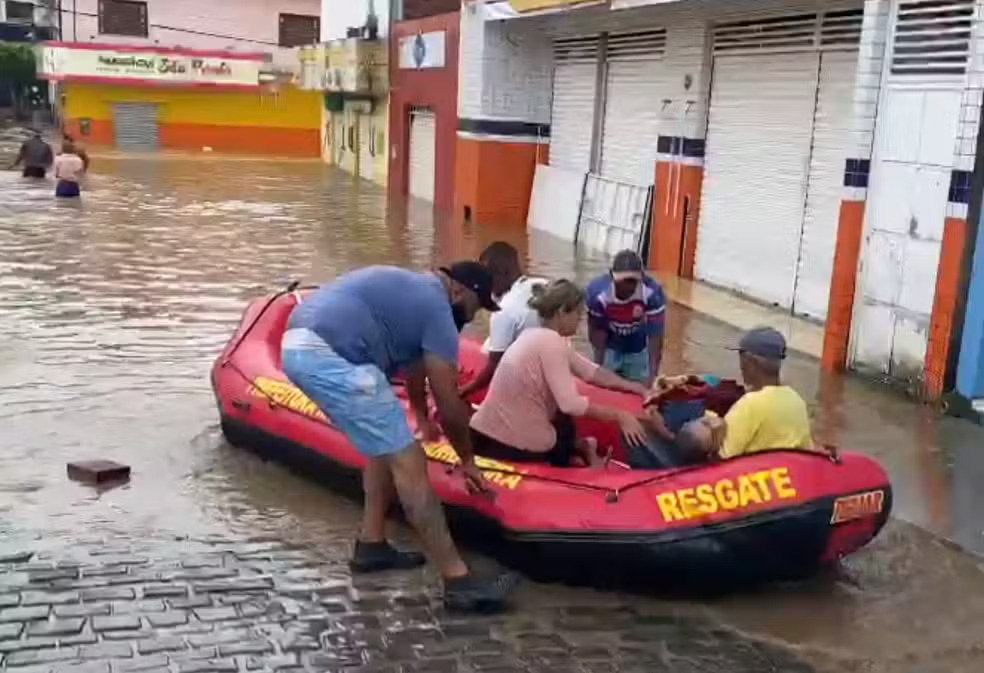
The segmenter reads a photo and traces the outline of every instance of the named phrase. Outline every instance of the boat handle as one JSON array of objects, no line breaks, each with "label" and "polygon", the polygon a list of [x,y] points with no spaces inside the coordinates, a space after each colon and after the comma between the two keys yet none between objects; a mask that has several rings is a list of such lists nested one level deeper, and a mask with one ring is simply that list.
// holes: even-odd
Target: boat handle
[{"label": "boat handle", "polygon": [[232,407],[239,410],[244,411],[249,411],[251,408],[251,404],[247,401],[239,399],[233,399],[231,402]]}]

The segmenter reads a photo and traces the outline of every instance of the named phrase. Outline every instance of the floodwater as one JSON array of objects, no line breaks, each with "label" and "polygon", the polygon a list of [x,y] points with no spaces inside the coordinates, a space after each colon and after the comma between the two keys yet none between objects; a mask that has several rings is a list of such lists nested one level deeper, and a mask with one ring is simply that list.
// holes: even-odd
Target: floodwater
[{"label": "floodwater", "polygon": [[[526,254],[535,273],[586,278],[604,267],[604,260],[574,251],[568,244],[515,231],[463,228],[437,220],[422,203],[388,209],[382,191],[315,163],[201,158],[150,159],[99,157],[81,203],[55,203],[51,184],[25,183],[15,172],[0,173],[0,547],[5,551],[28,548],[59,558],[106,539],[131,541],[164,557],[180,557],[189,543],[221,537],[274,536],[315,549],[336,564],[343,561],[358,518],[358,507],[224,443],[208,382],[208,368],[250,298],[295,280],[322,281],[361,264],[388,262],[420,267],[475,253],[495,237],[510,240]],[[675,670],[946,672],[981,671],[984,663],[984,571],[976,554],[984,551],[984,431],[965,422],[946,420],[883,389],[851,378],[822,379],[813,360],[792,356],[785,375],[811,402],[819,438],[874,455],[888,467],[896,489],[895,518],[872,545],[849,559],[838,576],[705,602],[664,601],[527,583],[518,596],[517,618],[556,619],[559,633],[571,619],[590,620],[573,639],[583,646],[611,636],[626,642],[665,639],[668,650],[704,647],[720,657],[753,641],[788,653],[785,662],[721,668],[682,662]],[[737,333],[724,323],[672,305],[668,315],[666,371],[709,371],[736,376],[734,356],[720,347],[733,342]],[[112,458],[133,466],[133,481],[124,487],[98,493],[65,479],[65,462],[85,458]],[[653,614],[705,625],[673,632]],[[651,618],[634,625],[625,623],[626,608]],[[719,628],[732,635],[724,640],[705,639]]]}]

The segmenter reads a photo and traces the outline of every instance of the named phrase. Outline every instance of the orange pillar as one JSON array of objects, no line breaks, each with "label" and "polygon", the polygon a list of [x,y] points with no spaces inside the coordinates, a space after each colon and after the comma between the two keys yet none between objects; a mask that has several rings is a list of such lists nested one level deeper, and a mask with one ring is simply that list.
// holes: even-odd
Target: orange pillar
[{"label": "orange pillar", "polygon": [[474,221],[508,226],[525,225],[530,201],[536,163],[547,163],[548,147],[544,125],[492,120],[471,120],[461,119],[456,144],[454,191],[454,221],[461,221],[469,217]]},{"label": "orange pillar", "polygon": [[693,279],[703,171],[704,140],[679,137],[660,136],[658,142],[661,158],[656,164],[652,213],[649,258],[649,266],[660,272]]}]

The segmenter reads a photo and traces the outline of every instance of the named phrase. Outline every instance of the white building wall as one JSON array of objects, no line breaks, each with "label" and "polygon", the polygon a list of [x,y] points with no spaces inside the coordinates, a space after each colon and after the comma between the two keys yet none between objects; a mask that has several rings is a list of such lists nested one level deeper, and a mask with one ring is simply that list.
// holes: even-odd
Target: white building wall
[{"label": "white building wall", "polygon": [[[871,172],[868,184],[864,231],[853,322],[849,364],[854,368],[886,374],[899,379],[916,380],[922,378],[930,332],[937,276],[946,217],[967,218],[966,204],[952,201],[951,186],[955,171],[970,171],[973,166],[984,74],[981,0],[974,2],[973,36],[967,73],[961,76],[901,76],[891,74],[893,25],[900,0],[869,0],[867,7],[871,16],[868,35],[872,49],[860,63],[856,101],[859,146],[871,146]],[[869,112],[874,100],[878,104],[873,126]]]}]

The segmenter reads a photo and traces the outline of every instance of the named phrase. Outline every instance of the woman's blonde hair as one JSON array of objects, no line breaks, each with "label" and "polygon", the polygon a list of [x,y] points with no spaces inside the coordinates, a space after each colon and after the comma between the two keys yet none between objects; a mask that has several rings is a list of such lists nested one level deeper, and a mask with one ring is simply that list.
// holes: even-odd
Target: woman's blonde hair
[{"label": "woman's blonde hair", "polygon": [[551,319],[560,312],[570,312],[583,305],[585,298],[583,290],[575,283],[566,279],[558,279],[545,284],[535,284],[532,288],[532,295],[528,302],[529,306],[537,312],[541,319],[546,320]]}]

